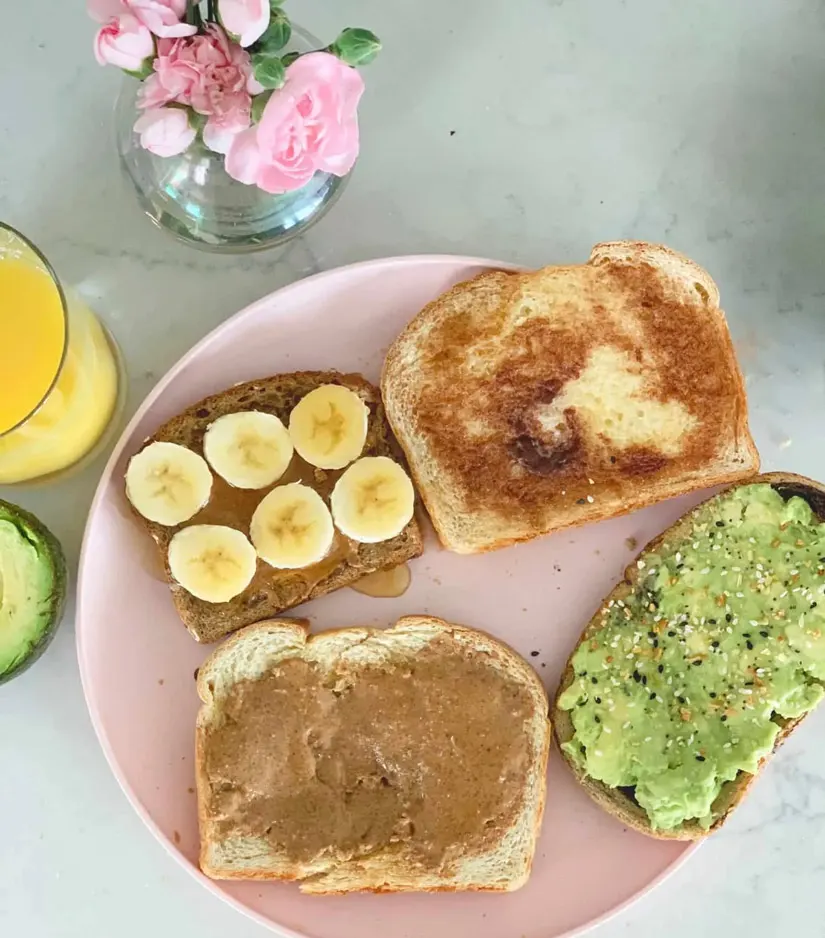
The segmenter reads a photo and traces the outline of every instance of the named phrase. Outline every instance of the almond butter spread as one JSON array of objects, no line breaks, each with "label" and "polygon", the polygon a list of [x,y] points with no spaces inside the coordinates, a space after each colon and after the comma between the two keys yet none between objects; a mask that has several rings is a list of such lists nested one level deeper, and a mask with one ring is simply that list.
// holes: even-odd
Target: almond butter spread
[{"label": "almond butter spread", "polygon": [[493,668],[483,653],[456,653],[454,647],[437,642],[405,663],[329,673],[301,659],[288,659],[257,680],[236,683],[222,707],[224,720],[207,731],[205,743],[211,812],[223,836],[262,836],[296,862],[307,862],[328,848],[350,855],[363,854],[393,843],[406,842],[422,862],[436,867],[449,862],[452,844],[464,854],[478,852],[514,820],[524,799],[524,778],[531,759],[526,723],[535,709],[529,691]]}]

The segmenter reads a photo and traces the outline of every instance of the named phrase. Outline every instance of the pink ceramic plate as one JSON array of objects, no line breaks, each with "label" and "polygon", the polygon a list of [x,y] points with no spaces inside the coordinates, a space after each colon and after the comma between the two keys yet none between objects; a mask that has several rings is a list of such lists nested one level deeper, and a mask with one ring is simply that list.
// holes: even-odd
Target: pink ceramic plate
[{"label": "pink ceramic plate", "polygon": [[[259,301],[220,326],[184,357],[151,393],[126,430],[104,472],[88,519],[79,572],[77,636],[81,673],[92,720],[112,768],[131,803],[168,850],[211,891],[264,924],[287,935],[317,938],[370,938],[389,934],[404,938],[551,938],[571,934],[612,913],[659,881],[691,852],[684,844],[653,841],[627,829],[593,805],[573,781],[557,751],[551,753],[546,812],[531,879],[524,889],[509,895],[462,894],[323,898],[302,896],[294,885],[213,882],[200,875],[193,769],[193,731],[198,702],[192,674],[211,649],[196,644],[180,624],[145,537],[126,509],[121,483],[128,458],[160,423],[201,397],[241,381],[285,371],[334,368],[361,372],[376,381],[387,345],[421,307],[451,285],[495,264],[475,258],[427,256],[380,260],[339,269],[303,280]],[[619,579],[637,541],[640,546],[699,499],[673,501],[627,517],[489,555],[464,557],[446,553],[430,538],[425,555],[413,563],[411,589],[398,599],[373,599],[346,589],[300,609],[316,629],[354,625],[385,626],[406,613],[428,613],[487,630],[512,645],[532,663],[552,693],[568,654],[600,600]]]}]

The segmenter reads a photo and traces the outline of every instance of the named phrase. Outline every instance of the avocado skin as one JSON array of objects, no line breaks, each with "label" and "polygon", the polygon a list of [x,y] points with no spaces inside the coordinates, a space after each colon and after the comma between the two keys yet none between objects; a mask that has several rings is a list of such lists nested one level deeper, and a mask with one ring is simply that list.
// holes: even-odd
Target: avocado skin
[{"label": "avocado skin", "polygon": [[68,577],[66,560],[61,544],[48,528],[35,516],[21,507],[0,499],[0,520],[8,521],[24,533],[29,540],[33,541],[48,559],[54,572],[54,587],[49,598],[50,609],[48,625],[44,629],[28,655],[10,670],[0,673],[0,685],[6,683],[26,670],[43,654],[53,638],[61,621],[66,601]]}]

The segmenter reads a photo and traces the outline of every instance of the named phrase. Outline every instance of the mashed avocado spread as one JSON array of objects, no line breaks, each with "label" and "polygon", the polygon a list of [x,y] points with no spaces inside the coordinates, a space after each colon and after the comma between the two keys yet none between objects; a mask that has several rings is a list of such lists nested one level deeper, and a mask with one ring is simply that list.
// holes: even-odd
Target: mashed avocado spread
[{"label": "mashed avocado spread", "polygon": [[560,697],[559,708],[570,711],[576,734],[562,747],[591,777],[613,787],[633,786],[637,800],[656,829],[672,829],[693,818],[706,828],[714,822],[712,806],[723,784],[741,772],[756,773],[760,759],[771,752],[780,726],[775,717],[798,718],[822,699],[825,676],[825,529],[802,498],[784,499],[767,484],[753,484],[720,495],[698,510],[689,540],[665,543],[638,563],[639,579],[628,597],[608,603],[600,612],[600,628],[581,644],[571,659],[576,678]]}]

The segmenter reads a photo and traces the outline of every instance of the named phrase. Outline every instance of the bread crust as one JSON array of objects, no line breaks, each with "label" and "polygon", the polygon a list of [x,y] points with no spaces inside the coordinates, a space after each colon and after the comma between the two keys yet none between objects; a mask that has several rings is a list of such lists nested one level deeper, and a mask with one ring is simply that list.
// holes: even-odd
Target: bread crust
[{"label": "bread crust", "polygon": [[[482,891],[503,892],[519,889],[529,877],[545,804],[547,761],[552,730],[548,715],[548,698],[542,682],[531,666],[506,644],[481,631],[450,623],[432,616],[411,615],[402,617],[390,629],[360,628],[343,628],[310,635],[308,620],[281,618],[251,625],[227,639],[203,664],[197,676],[197,690],[203,704],[198,714],[196,734],[196,777],[199,827],[201,834],[200,867],[207,876],[217,879],[280,881],[299,881],[301,890],[314,894],[333,895],[354,892],[390,893],[415,891],[428,892]],[[532,785],[533,798],[525,809],[531,820],[529,835],[529,855],[524,863],[517,864],[519,874],[492,880],[461,883],[432,881],[417,883],[404,854],[392,847],[382,848],[380,860],[390,867],[396,862],[405,873],[392,882],[378,882],[369,868],[372,856],[362,871],[360,861],[348,861],[354,869],[341,877],[331,877],[328,870],[313,876],[297,865],[241,870],[215,864],[210,859],[215,841],[215,832],[208,809],[210,789],[206,769],[205,734],[220,705],[215,693],[215,683],[226,660],[237,650],[259,638],[264,642],[273,631],[284,634],[291,647],[289,657],[321,644],[350,639],[354,645],[376,636],[385,640],[408,631],[420,631],[431,639],[442,636],[448,637],[462,647],[481,650],[495,658],[502,669],[529,689],[535,703],[533,722],[542,727],[535,749],[535,759],[527,774],[526,785]]]},{"label": "bread crust", "polygon": [[[175,533],[186,525],[170,527],[149,521],[132,508],[132,512],[156,543],[177,611],[185,626],[199,642],[211,643],[246,625],[275,616],[295,606],[351,584],[370,573],[399,565],[423,553],[423,536],[415,517],[397,537],[380,543],[351,545],[352,553],[342,557],[316,582],[304,578],[301,570],[276,575],[265,563],[258,559],[258,574],[248,588],[227,603],[213,604],[194,597],[174,581],[168,563],[168,546]],[[275,414],[287,425],[291,409],[306,393],[323,384],[339,384],[357,393],[370,409],[368,432],[362,456],[388,456],[407,468],[406,461],[391,432],[377,388],[360,375],[326,371],[305,371],[284,374],[242,383],[197,402],[163,424],[140,448],[156,441],[178,443],[203,456],[203,437],[208,426],[221,415],[244,410],[258,410]],[[242,517],[233,507],[218,523],[226,523],[248,534],[248,517]],[[244,511],[249,515],[269,489],[245,493]],[[200,523],[197,515],[185,524]]]},{"label": "bread crust", "polygon": [[[603,808],[627,826],[656,839],[688,841],[701,840],[722,826],[756,780],[770,757],[761,760],[759,771],[753,775],[740,771],[735,779],[724,784],[712,807],[713,813],[719,815],[708,830],[703,829],[696,820],[691,820],[671,830],[653,829],[645,810],[623,792],[591,778],[565,751],[560,750],[576,778],[590,797]],[[708,501],[739,486],[728,486],[695,507],[647,545],[626,569],[623,579],[606,598],[583,632],[579,641],[567,661],[553,704],[554,733],[559,746],[573,738],[574,730],[570,712],[559,708],[558,700],[576,679],[572,659],[580,644],[601,628],[601,611],[609,601],[622,599],[632,592],[639,576],[636,560],[657,551],[661,544],[688,530],[692,518]],[[770,484],[786,499],[796,495],[806,500],[820,521],[825,521],[825,485],[795,473],[772,472],[759,475],[742,484]],[[808,714],[794,719],[774,718],[781,728],[776,738],[774,754]]]},{"label": "bread crust", "polygon": [[[595,246],[587,264],[520,273],[491,270],[453,287],[418,313],[390,347],[384,363],[381,385],[388,419],[408,459],[418,489],[444,547],[459,553],[479,553],[497,549],[570,527],[598,521],[705,487],[737,481],[759,471],[759,457],[749,433],[745,389],[714,282],[698,264],[664,247],[637,242],[613,242]],[[643,381],[639,406],[681,408],[684,431],[661,449],[656,442],[617,444],[577,406],[567,406],[569,391],[606,348],[624,384]],[[636,418],[636,404],[628,412],[628,423]]]}]

